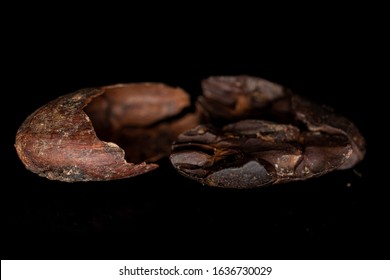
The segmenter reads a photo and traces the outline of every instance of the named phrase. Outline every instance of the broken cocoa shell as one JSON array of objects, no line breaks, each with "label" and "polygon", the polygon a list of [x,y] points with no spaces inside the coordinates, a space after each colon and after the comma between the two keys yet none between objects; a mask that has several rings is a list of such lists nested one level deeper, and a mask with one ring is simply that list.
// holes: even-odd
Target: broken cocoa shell
[{"label": "broken cocoa shell", "polygon": [[98,88],[83,89],[67,95],[62,96],[41,107],[28,117],[18,130],[15,145],[18,155],[28,170],[49,179],[69,182],[84,181],[94,181],[120,179],[135,176],[155,169],[159,166],[154,163],[148,163],[169,155],[171,144],[178,134],[197,125],[199,120],[196,114],[188,113],[183,110],[191,104],[188,94],[180,88],[174,88],[158,83],[140,83],[138,84],[122,84]]}]

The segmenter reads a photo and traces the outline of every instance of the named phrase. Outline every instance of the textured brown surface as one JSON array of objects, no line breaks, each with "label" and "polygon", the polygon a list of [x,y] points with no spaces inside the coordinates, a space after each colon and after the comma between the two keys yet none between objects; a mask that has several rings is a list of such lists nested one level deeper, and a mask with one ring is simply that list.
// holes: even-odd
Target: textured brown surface
[{"label": "textured brown surface", "polygon": [[346,136],[340,135],[331,136],[320,132],[301,132],[296,126],[276,124],[259,120],[246,120],[226,126],[221,130],[207,126],[201,125],[180,135],[174,146],[174,151],[171,157],[171,161],[181,174],[211,186],[231,188],[251,188],[274,183],[279,183],[296,180],[302,180],[318,176],[339,168],[348,158],[353,151]]},{"label": "textured brown surface", "polygon": [[204,95],[198,98],[198,108],[203,114],[203,120],[219,127],[201,125],[180,135],[174,145],[171,160],[173,164],[181,174],[207,185],[229,188],[250,188],[277,183],[306,179],[319,176],[336,169],[350,168],[363,159],[365,152],[365,141],[355,126],[345,118],[334,113],[331,109],[316,105],[280,86],[262,79],[246,76],[212,77],[203,81]]},{"label": "textured brown surface", "polygon": [[[184,107],[189,106],[189,97],[183,90],[166,86],[162,84],[145,84],[118,85],[100,88],[84,89],[58,98],[41,107],[27,118],[17,132],[15,146],[18,154],[27,169],[49,179],[71,182],[78,181],[92,181],[119,179],[138,175],[152,170],[158,167],[155,163],[147,164],[146,160],[155,160],[169,153],[171,143],[178,133],[195,125],[197,121],[196,117],[188,118],[181,126],[175,125],[171,131],[169,123],[165,124],[169,139],[159,143],[157,148],[153,150],[152,154],[136,156],[136,161],[126,163],[124,149],[105,138],[121,135],[124,128],[131,130],[131,126],[140,129],[144,126],[153,131],[152,124],[174,116],[182,111]],[[147,143],[135,142],[131,150],[135,151],[148,149]],[[104,137],[97,137],[95,129]],[[126,158],[131,159],[135,157],[130,153]]]},{"label": "textured brown surface", "polygon": [[[198,97],[196,113],[190,113],[185,109],[190,106],[189,96],[183,90],[156,83],[121,84],[99,88],[84,89],[61,97],[43,106],[26,119],[18,131],[15,144],[19,157],[28,169],[50,179],[72,182],[76,181],[109,180],[135,176],[159,167],[154,162],[171,154],[171,161],[180,174],[208,185],[230,188],[250,188],[277,183],[306,179],[322,175],[333,170],[350,168],[363,159],[365,152],[365,141],[354,124],[345,118],[334,113],[332,109],[314,104],[283,87],[263,79],[247,76],[211,77],[202,82],[203,96]],[[201,119],[205,125],[198,125]]]}]

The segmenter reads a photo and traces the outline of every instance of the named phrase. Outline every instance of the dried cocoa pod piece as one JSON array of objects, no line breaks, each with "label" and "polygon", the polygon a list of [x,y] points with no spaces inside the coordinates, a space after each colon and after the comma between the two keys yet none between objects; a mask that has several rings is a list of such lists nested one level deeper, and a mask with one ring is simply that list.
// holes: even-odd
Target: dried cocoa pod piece
[{"label": "dried cocoa pod piece", "polygon": [[204,95],[198,98],[197,107],[202,113],[203,122],[211,123],[220,128],[201,126],[181,134],[173,146],[171,161],[180,173],[199,182],[213,186],[233,188],[248,188],[297,180],[302,180],[322,175],[336,169],[350,168],[363,159],[365,152],[365,140],[354,124],[345,118],[336,114],[330,109],[312,103],[281,86],[262,79],[248,76],[233,76],[231,77],[210,77],[202,82]]},{"label": "dried cocoa pod piece", "polygon": [[[138,84],[122,84],[98,88],[83,89],[67,95],[62,96],[41,107],[27,118],[17,132],[15,146],[18,154],[27,169],[49,179],[69,182],[109,180],[125,178],[135,176],[155,169],[159,165],[152,163],[148,163],[169,155],[171,143],[179,133],[198,124],[198,118],[195,114],[187,113],[183,110],[191,104],[188,94],[179,88],[173,88],[159,83],[140,83]],[[137,133],[132,133],[133,128]]]}]

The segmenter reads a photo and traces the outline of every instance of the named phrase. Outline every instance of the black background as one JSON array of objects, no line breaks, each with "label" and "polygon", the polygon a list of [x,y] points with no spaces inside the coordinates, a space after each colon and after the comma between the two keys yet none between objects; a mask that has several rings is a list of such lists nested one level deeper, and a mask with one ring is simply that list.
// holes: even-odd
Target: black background
[{"label": "black background", "polygon": [[[379,174],[377,156],[381,149],[373,122],[380,95],[372,86],[381,78],[373,73],[378,56],[375,51],[366,49],[360,42],[374,39],[373,34],[359,26],[347,24],[334,27],[318,27],[302,32],[300,27],[267,32],[265,27],[256,28],[256,23],[250,23],[254,30],[235,29],[230,26],[205,27],[172,31],[173,27],[144,29],[130,28],[120,32],[112,29],[102,31],[104,24],[80,28],[76,37],[74,29],[43,30],[48,22],[41,25],[26,25],[20,30],[12,32],[4,44],[8,48],[4,55],[4,97],[2,116],[6,131],[2,135],[3,180],[1,185],[2,215],[1,223],[2,237],[1,258],[108,259],[220,258],[243,259],[369,259],[388,258],[388,209],[386,183],[379,182],[388,176]],[[162,160],[160,169],[138,177],[119,181],[71,184],[47,180],[27,171],[18,158],[13,146],[16,131],[26,117],[39,107],[58,96],[86,87],[106,85],[122,82],[160,82],[181,87],[190,93],[194,99],[201,93],[200,80],[212,75],[236,75],[241,74],[259,76],[284,85],[318,103],[328,105],[354,122],[368,141],[366,159],[352,170],[338,171],[316,179],[245,191],[214,189],[191,181],[178,175],[167,160]]]}]

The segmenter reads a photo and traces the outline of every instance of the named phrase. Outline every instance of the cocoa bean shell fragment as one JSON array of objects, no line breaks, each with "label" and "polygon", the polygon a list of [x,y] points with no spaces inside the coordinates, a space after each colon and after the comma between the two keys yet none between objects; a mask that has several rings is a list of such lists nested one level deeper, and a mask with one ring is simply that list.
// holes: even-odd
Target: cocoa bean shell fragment
[{"label": "cocoa bean shell fragment", "polygon": [[[41,107],[28,117],[17,132],[15,145],[17,153],[27,169],[49,179],[69,182],[84,181],[94,181],[120,179],[139,175],[157,168],[157,164],[144,162],[155,160],[169,155],[171,143],[179,133],[196,125],[198,121],[196,115],[190,113],[180,117],[184,120],[172,120],[175,115],[179,115],[185,107],[190,106],[189,94],[178,88],[173,88],[162,84],[144,83],[138,84],[123,84],[99,88],[93,88],[83,89],[67,95],[62,96]],[[142,134],[142,129],[149,131],[154,144],[150,149],[145,143],[136,142],[137,133],[134,137],[131,133],[132,127]],[[125,159],[125,151],[114,141],[121,137],[126,139],[126,132],[133,141],[129,141],[125,147],[129,151],[126,158],[134,161],[128,163]],[[146,154],[130,153],[138,150],[153,151]],[[164,125],[163,131],[155,127]],[[164,119],[170,119],[165,124]],[[164,140],[159,142],[160,138]]]}]

